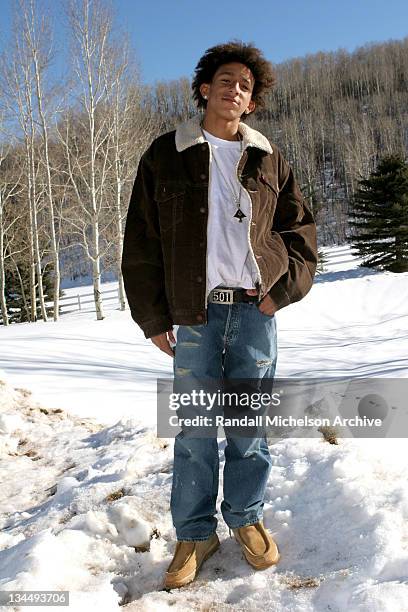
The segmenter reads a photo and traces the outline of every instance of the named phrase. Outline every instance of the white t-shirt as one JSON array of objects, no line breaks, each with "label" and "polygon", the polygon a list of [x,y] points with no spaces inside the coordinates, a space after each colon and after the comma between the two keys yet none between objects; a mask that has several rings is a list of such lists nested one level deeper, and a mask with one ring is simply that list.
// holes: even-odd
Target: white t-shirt
[{"label": "white t-shirt", "polygon": [[[237,177],[236,168],[241,155],[241,143],[237,141],[230,141],[218,138],[203,129],[204,134],[210,145],[212,154],[212,159],[210,171],[209,208],[207,231],[207,294],[216,286],[239,287],[247,289],[256,289],[255,284],[258,279],[258,273],[253,258],[249,249],[249,229],[251,204],[249,198],[249,194],[242,188],[240,205],[242,212],[247,216],[240,222],[234,216],[238,208],[232,196],[231,189],[238,197],[240,185]],[[227,180],[230,186],[226,185]]]}]

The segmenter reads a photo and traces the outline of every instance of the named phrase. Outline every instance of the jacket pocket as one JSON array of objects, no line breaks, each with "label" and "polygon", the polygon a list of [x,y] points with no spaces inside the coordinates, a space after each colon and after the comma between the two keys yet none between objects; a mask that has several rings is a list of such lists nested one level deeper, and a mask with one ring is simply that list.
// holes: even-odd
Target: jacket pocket
[{"label": "jacket pocket", "polygon": [[278,199],[279,191],[277,185],[275,185],[275,178],[266,174],[261,174],[259,177],[260,188],[262,193],[261,192],[261,197],[262,207],[266,216],[265,219],[266,225],[272,227],[274,214],[276,209]]},{"label": "jacket pocket", "polygon": [[266,283],[270,289],[280,277],[287,272],[289,265],[289,256],[284,241],[278,232],[269,230],[265,236],[265,248],[263,252],[263,260],[267,271],[265,277]]},{"label": "jacket pocket", "polygon": [[183,208],[185,192],[185,183],[178,181],[165,181],[157,184],[155,190],[155,201],[157,201],[159,218],[160,230],[165,233],[173,228],[181,222],[183,218]]}]

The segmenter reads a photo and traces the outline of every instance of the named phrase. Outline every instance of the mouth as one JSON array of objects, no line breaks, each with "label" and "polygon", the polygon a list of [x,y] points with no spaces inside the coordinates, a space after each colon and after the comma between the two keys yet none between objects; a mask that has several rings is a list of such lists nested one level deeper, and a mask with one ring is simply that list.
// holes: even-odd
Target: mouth
[{"label": "mouth", "polygon": [[227,101],[234,104],[235,106],[239,106],[239,103],[235,101],[235,100],[231,98],[223,97],[222,100]]}]

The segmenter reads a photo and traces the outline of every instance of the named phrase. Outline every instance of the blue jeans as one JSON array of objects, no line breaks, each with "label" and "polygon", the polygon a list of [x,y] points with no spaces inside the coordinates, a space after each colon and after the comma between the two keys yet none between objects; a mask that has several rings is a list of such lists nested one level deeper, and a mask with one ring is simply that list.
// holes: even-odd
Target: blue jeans
[{"label": "blue jeans", "polygon": [[[174,362],[174,373],[175,383],[187,374],[200,378],[261,379],[274,377],[277,357],[276,317],[263,314],[255,303],[238,303],[230,305],[208,303],[208,325],[182,326],[178,328]],[[217,524],[215,515],[219,481],[219,459],[217,437],[197,438],[186,436],[182,430],[175,438],[172,491],[170,503],[173,523],[178,540],[205,540],[215,532]],[[230,437],[226,435],[225,462],[223,474],[223,499],[220,512],[229,528],[236,528],[257,523],[262,517],[265,490],[271,468],[271,460],[266,438]]]}]

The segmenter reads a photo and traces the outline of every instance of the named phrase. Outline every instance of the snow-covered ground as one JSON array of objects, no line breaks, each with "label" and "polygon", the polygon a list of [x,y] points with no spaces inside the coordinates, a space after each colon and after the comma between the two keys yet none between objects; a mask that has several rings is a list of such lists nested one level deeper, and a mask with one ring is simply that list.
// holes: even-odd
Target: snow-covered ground
[{"label": "snow-covered ground", "polygon": [[[129,311],[119,312],[116,300],[110,300],[105,304],[106,318],[97,322],[90,303],[83,310],[64,315],[58,323],[24,323],[0,329],[0,369],[4,369],[12,386],[29,388],[38,400],[46,406],[62,408],[71,414],[92,416],[102,423],[112,424],[125,415],[138,418],[142,412],[145,422],[154,425],[156,414],[156,378],[172,376],[172,359],[153,346],[130,317]],[[325,250],[328,254],[327,273],[317,276],[314,287],[302,301],[277,312],[279,351],[276,375],[280,377],[295,376],[363,376],[408,377],[408,274],[378,273],[369,269],[356,267],[357,259],[353,259],[346,245]],[[66,296],[93,292],[90,287],[66,289]],[[115,288],[115,284],[105,283],[103,290]]]},{"label": "snow-covered ground", "polygon": [[[116,610],[121,603],[129,611],[194,610],[235,610],[401,612],[408,610],[408,458],[404,439],[339,439],[337,446],[320,439],[284,439],[270,445],[273,467],[267,489],[264,519],[280,547],[281,560],[276,567],[256,573],[246,563],[219,514],[220,549],[206,562],[195,582],[179,591],[162,591],[162,577],[174,551],[175,537],[169,510],[173,440],[156,438],[156,377],[171,376],[172,360],[146,340],[127,312],[119,312],[115,303],[108,302],[105,321],[97,321],[91,310],[64,315],[58,323],[19,324],[0,329],[0,436],[0,590],[25,589],[70,590],[70,610]],[[318,276],[311,292],[300,302],[277,312],[279,347],[277,376],[359,376],[408,378],[408,274],[379,273],[358,267],[347,246],[328,248],[327,272]],[[220,491],[221,495],[224,440],[220,440]]]}]

